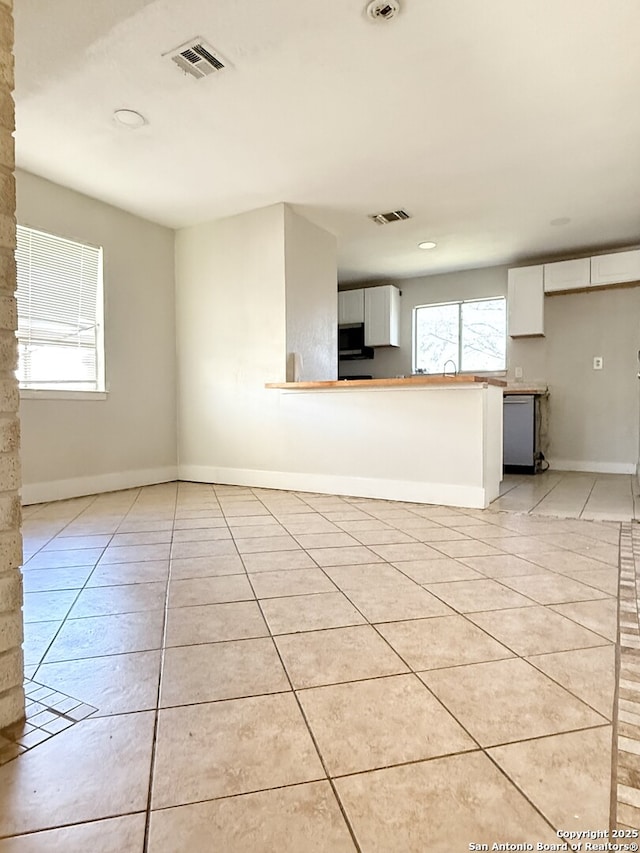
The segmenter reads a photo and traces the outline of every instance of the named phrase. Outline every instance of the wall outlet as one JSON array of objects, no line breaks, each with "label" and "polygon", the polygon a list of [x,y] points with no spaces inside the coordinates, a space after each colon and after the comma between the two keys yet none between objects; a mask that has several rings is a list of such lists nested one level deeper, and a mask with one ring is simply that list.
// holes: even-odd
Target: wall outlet
[{"label": "wall outlet", "polygon": [[515,367],[514,372],[514,376],[516,380],[522,380],[523,376],[523,368],[521,367]]},{"label": "wall outlet", "polygon": [[603,357],[597,356],[593,358],[593,369],[596,370],[602,370],[603,368]]}]

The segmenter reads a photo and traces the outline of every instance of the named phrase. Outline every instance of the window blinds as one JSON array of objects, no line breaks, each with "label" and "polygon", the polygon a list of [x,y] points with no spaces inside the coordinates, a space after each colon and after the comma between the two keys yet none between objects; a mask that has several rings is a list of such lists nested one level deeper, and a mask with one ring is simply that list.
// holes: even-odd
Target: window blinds
[{"label": "window blinds", "polygon": [[16,258],[17,264],[18,342],[19,354],[18,378],[22,388],[68,388],[82,390],[101,390],[101,359],[99,351],[102,290],[102,251],[103,250],[18,225]]}]

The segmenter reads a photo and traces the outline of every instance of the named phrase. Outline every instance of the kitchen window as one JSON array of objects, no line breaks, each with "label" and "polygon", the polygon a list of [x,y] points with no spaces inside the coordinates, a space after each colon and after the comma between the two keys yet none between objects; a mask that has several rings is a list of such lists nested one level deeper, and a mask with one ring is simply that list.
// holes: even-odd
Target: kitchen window
[{"label": "kitchen window", "polygon": [[17,250],[18,364],[17,375],[21,389],[92,392],[104,390],[104,354],[102,328],[103,298],[103,254],[101,248],[77,242],[23,226],[17,226]]},{"label": "kitchen window", "polygon": [[418,306],[414,309],[413,350],[414,373],[441,374],[446,372],[462,372],[483,372],[504,371],[506,367],[506,301],[504,297]]}]

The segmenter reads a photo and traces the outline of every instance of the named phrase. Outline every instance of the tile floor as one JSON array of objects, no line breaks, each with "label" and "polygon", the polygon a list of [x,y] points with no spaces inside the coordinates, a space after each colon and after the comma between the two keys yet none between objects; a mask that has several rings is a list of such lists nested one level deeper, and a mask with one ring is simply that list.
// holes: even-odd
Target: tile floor
[{"label": "tile floor", "polygon": [[618,523],[262,490],[179,483],[25,508],[25,652],[28,678],[98,709],[95,713],[0,767],[0,853],[80,852],[117,853],[360,851],[465,851],[474,843],[556,842],[556,829],[608,828],[617,617]]},{"label": "tile floor", "polygon": [[535,476],[506,475],[501,486],[501,497],[491,506],[495,510],[508,510],[531,513],[536,516],[559,516],[601,521],[615,520],[620,521],[640,520],[640,497],[636,477],[628,475],[600,474],[549,471]]}]

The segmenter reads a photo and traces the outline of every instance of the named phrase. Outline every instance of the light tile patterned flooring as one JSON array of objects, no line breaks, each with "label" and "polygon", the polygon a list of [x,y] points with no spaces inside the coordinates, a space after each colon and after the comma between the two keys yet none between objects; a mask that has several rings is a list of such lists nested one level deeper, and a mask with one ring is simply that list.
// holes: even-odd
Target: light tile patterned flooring
[{"label": "light tile patterned flooring", "polygon": [[97,708],[97,712],[0,768],[0,853],[76,851],[119,853],[354,851],[467,851],[470,843],[556,842],[556,829],[606,829],[609,818],[619,524],[242,488],[179,483],[31,507],[25,510],[25,599],[27,676]]},{"label": "light tile patterned flooring", "polygon": [[552,470],[535,476],[525,475],[506,475],[501,485],[501,495],[492,505],[492,510],[507,510],[530,513],[535,516],[561,517],[600,521],[623,521],[640,520],[640,498],[637,479],[632,475],[565,472]]}]

